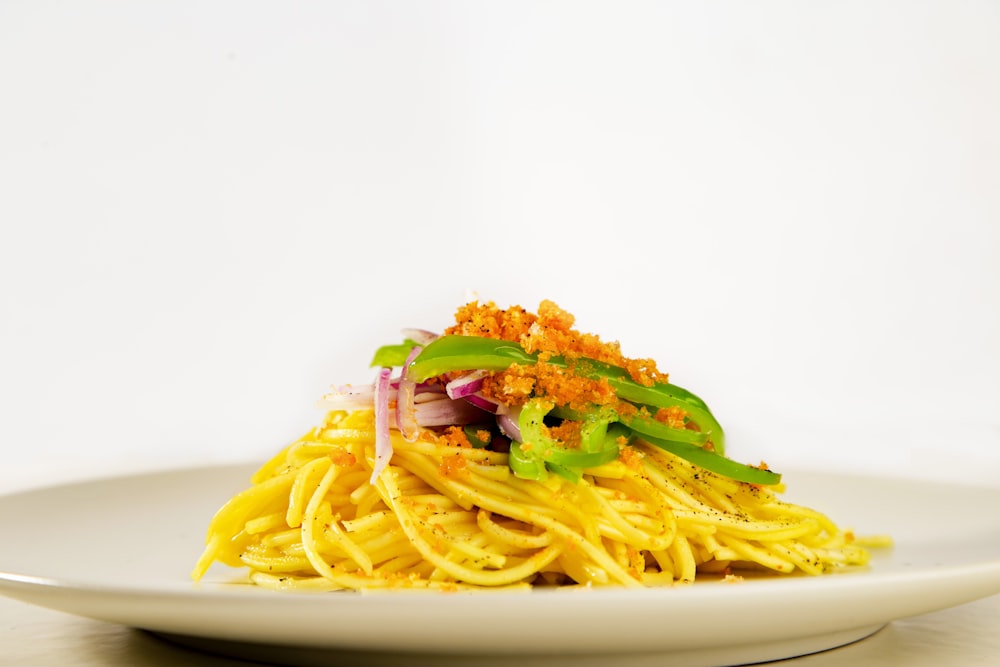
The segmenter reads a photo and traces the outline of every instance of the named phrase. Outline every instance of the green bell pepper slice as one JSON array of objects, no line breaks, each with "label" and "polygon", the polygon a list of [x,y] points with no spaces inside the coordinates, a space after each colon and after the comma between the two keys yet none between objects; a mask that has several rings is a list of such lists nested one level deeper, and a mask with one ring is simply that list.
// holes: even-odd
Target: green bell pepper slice
[{"label": "green bell pepper slice", "polygon": [[[466,437],[473,448],[480,449],[488,447],[492,438],[490,434],[492,429],[489,425],[477,424],[463,426],[463,431]],[[481,438],[479,434],[485,432],[488,434],[486,439]]]},{"label": "green bell pepper slice", "polygon": [[[475,336],[445,335],[428,344],[410,364],[408,374],[419,382],[440,374],[452,371],[482,369],[495,372],[505,370],[515,363],[529,365],[538,363],[538,354],[527,352],[515,342]],[[591,379],[605,379],[620,398],[640,405],[649,405],[656,409],[674,407],[682,408],[706,436],[711,439],[717,452],[725,453],[724,431],[703,400],[684,388],[670,383],[655,383],[648,387],[633,380],[625,369],[584,357],[574,364],[574,372]],[[548,363],[566,368],[568,364],[561,355],[548,358]]]},{"label": "green bell pepper slice", "polygon": [[[541,422],[548,410],[539,413],[522,409],[520,426],[524,440],[532,445],[526,452],[516,443],[511,443],[510,466],[517,476],[529,479],[544,479],[549,471],[577,481],[582,468],[598,465],[584,455],[598,453],[609,461],[617,457],[618,448],[608,446],[613,426],[627,427],[626,432],[718,474],[740,481],[764,485],[777,484],[780,480],[779,474],[733,461],[725,457],[725,437],[721,426],[703,400],[693,393],[675,384],[658,382],[649,386],[633,381],[626,369],[588,358],[575,360],[572,370],[585,378],[606,380],[619,398],[654,412],[661,408],[681,408],[699,430],[675,428],[644,415],[572,414],[566,407],[558,408],[553,414],[582,421],[580,450],[571,450],[561,446],[550,438],[541,439]],[[516,342],[476,336],[444,335],[427,344],[410,364],[406,373],[418,383],[447,372],[481,369],[492,372],[504,371],[514,364],[532,365],[538,363],[538,353],[529,353]],[[384,346],[377,351],[372,365],[399,366],[404,364],[415,342],[407,339],[403,344]],[[546,361],[556,366],[569,367],[569,363],[561,356],[553,356]],[[546,457],[539,453],[539,447],[551,453]],[[710,441],[713,449],[704,447]]]},{"label": "green bell pepper slice", "polygon": [[[544,471],[549,470],[573,481],[579,481],[583,469],[598,466],[616,460],[620,452],[618,437],[629,436],[625,428],[617,424],[609,425],[607,421],[592,420],[589,424],[585,422],[581,431],[581,448],[568,448],[544,432],[544,418],[551,410],[551,405],[544,401],[535,399],[522,406],[518,421],[523,443],[514,442],[511,446],[511,466],[516,475],[532,479],[545,479]],[[584,438],[590,440],[589,449],[583,447]],[[524,450],[521,444],[526,444],[529,448]]]},{"label": "green bell pepper slice", "polygon": [[440,337],[429,343],[411,363],[408,369],[408,375],[418,382],[452,371],[481,369],[494,372],[506,370],[513,364],[536,364],[538,360],[537,355],[527,353],[521,346],[513,342],[474,336],[445,335]]},{"label": "green bell pepper slice", "polygon": [[540,457],[533,455],[531,451],[526,451],[521,448],[521,444],[515,441],[511,443],[508,459],[508,463],[515,476],[524,479],[539,481],[543,480],[547,478],[548,472],[545,463]]},{"label": "green bell pepper slice", "polygon": [[774,485],[780,483],[781,475],[772,471],[740,463],[693,444],[660,439],[640,434],[640,439],[710,471],[737,481],[761,485]]},{"label": "green bell pepper slice", "polygon": [[410,339],[406,339],[403,343],[395,345],[385,345],[378,348],[375,353],[372,361],[370,367],[396,367],[404,365],[411,351],[418,343]]}]

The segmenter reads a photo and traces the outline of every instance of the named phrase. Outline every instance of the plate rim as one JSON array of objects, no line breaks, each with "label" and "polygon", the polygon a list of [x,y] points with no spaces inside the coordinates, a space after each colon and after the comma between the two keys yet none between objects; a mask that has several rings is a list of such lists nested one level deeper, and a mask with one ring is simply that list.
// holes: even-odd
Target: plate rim
[{"label": "plate rim", "polygon": [[[1000,592],[1000,552],[998,558],[933,567],[922,566],[872,573],[877,561],[866,568],[820,576],[765,576],[734,585],[717,581],[697,582],[692,586],[635,590],[618,588],[447,593],[420,591],[309,593],[280,593],[245,584],[179,582],[170,586],[153,586],[143,589],[8,571],[0,561],[0,594],[77,615],[173,635],[236,641],[254,641],[341,650],[374,650],[384,638],[366,631],[365,623],[376,623],[387,607],[415,614],[429,599],[458,601],[444,605],[449,619],[456,622],[474,611],[485,595],[490,597],[492,612],[509,620],[517,618],[517,604],[530,596],[534,613],[567,612],[567,600],[589,599],[581,613],[606,604],[616,609],[632,609],[634,620],[644,614],[663,619],[675,619],[694,610],[700,613],[721,601],[727,609],[746,612],[761,604],[762,595],[778,599],[803,614],[818,596],[841,600],[860,592],[891,591],[898,594],[877,613],[867,610],[854,614],[844,614],[822,626],[822,631],[848,632],[860,628],[875,629],[891,621],[965,603]],[[19,498],[117,482],[133,482],[159,478],[163,481],[185,474],[230,474],[225,483],[238,482],[260,464],[234,462],[114,475],[47,486],[0,496],[0,504]],[[263,599],[272,610],[304,614],[316,612],[343,622],[349,616],[359,619],[350,626],[361,634],[347,639],[342,634],[317,638],[305,633],[292,633],[253,622],[253,609]],[[690,649],[703,639],[695,635],[677,642],[644,642],[641,629],[619,637],[609,645],[628,651]],[[887,481],[925,485],[928,481],[904,476],[846,474],[841,472],[803,469],[787,473],[827,481],[863,478],[870,484]],[[177,621],[185,608],[195,606],[205,612],[234,614],[250,624],[242,631],[213,627],[200,612],[196,623]],[[409,632],[395,646],[402,651],[424,652],[441,650],[441,642]],[[1000,489],[984,485],[961,485],[969,493],[983,492],[1000,497]],[[756,636],[759,641],[780,641],[782,632]],[[722,644],[748,641],[751,636],[737,633]],[[495,643],[482,646],[482,651],[512,651]],[[537,649],[541,641],[536,638],[515,653]],[[585,641],[573,650],[595,650],[595,641]],[[955,487],[953,483],[935,482],[942,487]],[[145,606],[146,610],[137,618],[136,609]],[[566,650],[564,640],[552,638]],[[450,649],[471,648],[465,643]],[[801,636],[807,623],[796,630]]]}]

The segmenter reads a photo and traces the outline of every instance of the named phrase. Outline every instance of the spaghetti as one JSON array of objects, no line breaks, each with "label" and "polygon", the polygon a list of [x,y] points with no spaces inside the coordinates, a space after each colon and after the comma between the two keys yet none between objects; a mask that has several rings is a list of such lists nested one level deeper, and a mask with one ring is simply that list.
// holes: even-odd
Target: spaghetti
[{"label": "spaghetti", "polygon": [[[735,467],[717,452],[722,435],[697,397],[685,398],[706,427],[694,427],[681,405],[657,422],[657,437],[630,429],[646,417],[621,405],[619,389],[601,408],[582,415],[581,401],[561,399],[551,380],[547,392],[532,391],[519,403],[503,404],[484,422],[482,408],[466,411],[469,396],[493,400],[506,389],[482,390],[481,379],[529,377],[522,369],[482,370],[470,381],[468,373],[434,372],[437,384],[407,376],[425,347],[413,341],[393,353],[407,357],[394,394],[380,406],[371,393],[342,388],[329,401],[325,422],[283,450],[255,473],[249,486],[220,509],[209,526],[206,547],[192,574],[199,580],[214,562],[249,568],[252,582],[272,589],[357,590],[412,588],[457,589],[573,585],[637,587],[692,583],[699,576],[738,577],[745,571],[817,574],[868,563],[869,549],[822,513],[780,500],[781,485],[766,467]],[[477,389],[469,393],[441,390],[442,385]],[[676,440],[663,442],[666,427],[677,431]],[[695,444],[705,432],[714,433],[714,442]],[[658,378],[637,386],[657,389],[663,382]],[[769,485],[752,480],[767,472]],[[570,372],[574,380],[594,371]],[[511,418],[510,405],[519,408],[517,419]]]}]

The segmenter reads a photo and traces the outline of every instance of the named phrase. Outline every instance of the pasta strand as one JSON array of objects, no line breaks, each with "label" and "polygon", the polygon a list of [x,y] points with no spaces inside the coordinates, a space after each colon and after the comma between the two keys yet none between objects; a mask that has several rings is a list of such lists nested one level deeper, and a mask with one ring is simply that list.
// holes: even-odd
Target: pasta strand
[{"label": "pasta strand", "polygon": [[868,563],[866,544],[879,544],[879,540],[859,541],[821,512],[780,500],[779,490],[726,479],[643,443],[635,445],[630,456],[586,470],[578,483],[554,476],[539,482],[512,476],[504,453],[447,444],[426,430],[412,443],[393,433],[394,456],[372,486],[369,482],[374,464],[374,422],[372,410],[331,411],[323,424],[282,450],[253,475],[250,486],[227,502],[211,520],[204,550],[191,576],[202,578],[213,562],[248,567],[252,583],[280,590],[476,589],[560,585],[611,585],[631,587],[687,584],[701,577],[730,575],[744,568],[813,575]]}]

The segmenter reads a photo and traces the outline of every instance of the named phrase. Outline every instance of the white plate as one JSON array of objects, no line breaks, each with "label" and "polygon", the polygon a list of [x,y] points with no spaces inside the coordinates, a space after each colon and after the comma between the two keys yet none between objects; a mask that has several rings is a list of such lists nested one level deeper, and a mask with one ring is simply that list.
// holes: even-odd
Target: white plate
[{"label": "white plate", "polygon": [[1000,489],[800,472],[786,472],[787,499],[816,507],[858,533],[891,533],[896,547],[875,557],[870,569],[821,577],[770,577],[731,584],[708,582],[675,589],[542,591],[459,594],[425,593],[277,593],[235,583],[239,573],[217,566],[200,585],[187,578],[199,552],[210,515],[233,493],[245,487],[254,465],[182,470],[67,485],[0,497],[0,594],[70,613],[150,630],[175,641],[217,652],[288,664],[357,664],[458,665],[475,656],[476,664],[608,664],[659,665],[667,658],[693,665],[748,663],[806,654],[864,638],[894,619],[925,613],[1000,592]]}]

